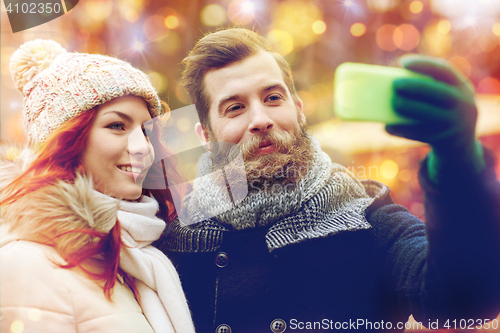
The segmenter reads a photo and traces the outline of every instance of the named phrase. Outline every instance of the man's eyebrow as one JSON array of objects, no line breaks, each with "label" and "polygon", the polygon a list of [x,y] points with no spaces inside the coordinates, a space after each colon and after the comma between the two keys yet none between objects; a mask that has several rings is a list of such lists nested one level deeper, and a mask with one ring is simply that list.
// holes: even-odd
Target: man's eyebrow
[{"label": "man's eyebrow", "polygon": [[110,110],[103,113],[103,115],[105,115],[110,113],[114,113],[121,117],[122,118],[129,122],[133,122],[133,118],[128,115],[122,112],[114,110]]},{"label": "man's eyebrow", "polygon": [[219,100],[219,101],[218,105],[219,113],[222,113],[221,106],[222,108],[222,105],[229,101],[236,100],[240,98],[240,95],[236,94],[235,94],[224,97]]},{"label": "man's eyebrow", "polygon": [[286,91],[286,88],[281,83],[277,83],[275,84],[274,84],[264,87],[263,91],[265,92],[276,89],[279,89],[283,91]]}]

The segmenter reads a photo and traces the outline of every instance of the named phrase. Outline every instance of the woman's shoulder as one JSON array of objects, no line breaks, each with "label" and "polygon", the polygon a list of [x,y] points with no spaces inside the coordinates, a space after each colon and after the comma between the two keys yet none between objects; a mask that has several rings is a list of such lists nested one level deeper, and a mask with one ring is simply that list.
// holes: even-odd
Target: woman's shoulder
[{"label": "woman's shoulder", "polygon": [[[1,288],[2,328],[6,327],[3,322],[9,322],[16,318],[25,318],[25,324],[38,330],[48,323],[64,330],[67,326],[69,332],[75,331],[116,332],[149,332],[150,327],[142,313],[141,309],[127,285],[117,281],[110,301],[105,297],[102,287],[98,283],[91,279],[79,268],[62,268],[59,264],[64,264],[64,260],[60,257],[55,249],[50,246],[31,241],[19,240],[2,246],[0,250],[1,269]],[[31,318],[38,315],[41,319],[30,323]],[[86,263],[92,265],[99,265],[99,260],[92,259],[93,263]]]}]

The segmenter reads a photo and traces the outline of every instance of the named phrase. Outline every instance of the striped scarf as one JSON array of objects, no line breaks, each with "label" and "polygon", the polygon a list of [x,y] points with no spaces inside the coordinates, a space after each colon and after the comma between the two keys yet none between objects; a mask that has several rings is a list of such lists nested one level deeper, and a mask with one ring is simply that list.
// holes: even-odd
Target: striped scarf
[{"label": "striped scarf", "polygon": [[[195,180],[193,191],[186,197],[181,215],[183,221],[190,220],[187,224],[176,221],[167,229],[166,249],[173,251],[188,252],[205,252],[214,251],[221,245],[224,233],[250,228],[267,227],[266,242],[270,252],[288,245],[298,243],[308,239],[324,237],[346,231],[362,230],[371,228],[364,214],[367,207],[383,192],[388,191],[387,187],[377,182],[371,181],[361,183],[352,173],[342,166],[331,162],[327,154],[322,152],[317,141],[311,137],[313,156],[311,166],[304,177],[292,188],[279,191],[250,191],[245,199],[238,204],[214,217],[210,217],[218,202],[223,201],[221,188],[206,181]],[[212,170],[207,155],[200,160],[201,165],[209,165],[210,167],[198,168],[202,176]]]}]

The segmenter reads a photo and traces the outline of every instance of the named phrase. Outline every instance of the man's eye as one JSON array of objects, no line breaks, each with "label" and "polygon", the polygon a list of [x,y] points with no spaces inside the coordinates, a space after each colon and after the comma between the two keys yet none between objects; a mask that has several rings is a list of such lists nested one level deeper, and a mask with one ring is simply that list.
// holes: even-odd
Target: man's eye
[{"label": "man's eye", "polygon": [[227,112],[238,111],[242,109],[243,107],[242,105],[236,104],[238,105],[234,105],[228,108],[227,111]]},{"label": "man's eye", "polygon": [[124,130],[124,124],[120,122],[116,123],[114,123],[107,126],[107,128],[109,128],[113,130]]},{"label": "man's eye", "polygon": [[284,98],[280,95],[278,94],[274,94],[267,97],[268,102],[269,101],[276,101],[281,100]]}]

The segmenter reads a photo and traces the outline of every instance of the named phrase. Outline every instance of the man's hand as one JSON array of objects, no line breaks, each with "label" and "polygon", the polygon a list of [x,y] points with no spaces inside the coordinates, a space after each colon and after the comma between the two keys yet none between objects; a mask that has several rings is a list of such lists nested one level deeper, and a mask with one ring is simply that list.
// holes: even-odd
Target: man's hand
[{"label": "man's hand", "polygon": [[475,171],[480,171],[484,165],[481,146],[475,141],[475,128],[477,117],[477,110],[474,99],[474,88],[466,77],[444,59],[415,55],[409,55],[401,58],[402,65],[407,69],[432,77],[436,81],[423,80],[416,78],[404,78],[395,80],[393,85],[394,93],[392,104],[395,111],[401,115],[416,120],[415,124],[407,125],[389,125],[385,128],[390,134],[424,142],[430,144],[433,150],[430,155],[429,174],[433,180],[438,181],[441,166],[448,160],[470,161]]}]

